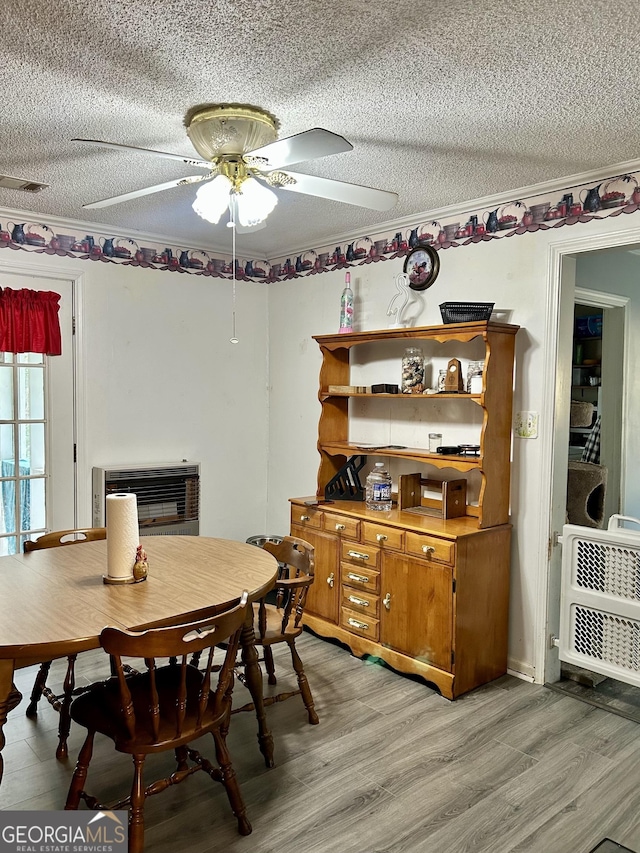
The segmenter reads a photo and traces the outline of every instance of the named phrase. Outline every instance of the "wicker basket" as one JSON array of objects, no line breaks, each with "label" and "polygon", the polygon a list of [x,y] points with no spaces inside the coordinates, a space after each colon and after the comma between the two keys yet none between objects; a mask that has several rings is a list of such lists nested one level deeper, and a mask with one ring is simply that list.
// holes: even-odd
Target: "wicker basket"
[{"label": "wicker basket", "polygon": [[465,322],[484,321],[489,320],[495,303],[448,302],[439,305],[443,323],[447,324]]}]

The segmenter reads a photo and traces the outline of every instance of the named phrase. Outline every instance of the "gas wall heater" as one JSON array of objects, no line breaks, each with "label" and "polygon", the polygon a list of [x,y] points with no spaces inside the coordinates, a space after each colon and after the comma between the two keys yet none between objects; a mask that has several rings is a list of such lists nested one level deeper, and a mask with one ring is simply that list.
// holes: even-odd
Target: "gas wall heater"
[{"label": "gas wall heater", "polygon": [[196,463],[161,463],[147,466],[115,466],[107,468],[93,467],[93,525],[98,527],[106,525],[106,496],[115,493],[136,493],[140,535],[199,535],[199,496],[200,490],[199,475],[200,465]]},{"label": "gas wall heater", "polygon": [[562,536],[562,577],[559,655],[561,660],[629,684],[640,686],[640,532],[622,528],[623,521],[640,523],[637,519],[613,514],[606,531],[574,525],[564,525]]}]

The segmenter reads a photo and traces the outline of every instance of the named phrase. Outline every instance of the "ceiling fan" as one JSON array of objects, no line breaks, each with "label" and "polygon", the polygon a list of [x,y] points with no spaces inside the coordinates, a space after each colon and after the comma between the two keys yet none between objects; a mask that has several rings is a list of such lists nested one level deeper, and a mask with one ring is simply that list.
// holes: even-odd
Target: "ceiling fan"
[{"label": "ceiling fan", "polygon": [[397,193],[290,171],[282,170],[292,164],[352,150],[353,146],[343,137],[322,128],[315,128],[278,140],[278,119],[266,111],[252,106],[235,104],[216,104],[192,108],[185,117],[187,133],[194,147],[203,160],[160,151],[98,140],[76,139],[72,141],[103,147],[136,151],[174,160],[205,170],[205,174],[192,175],[83,205],[90,209],[101,208],[186,184],[201,184],[192,207],[198,214],[212,223],[217,223],[224,212],[229,208],[231,224],[239,223],[238,231],[256,230],[274,208],[278,199],[272,188],[324,198],[381,211],[390,209],[397,203]]}]

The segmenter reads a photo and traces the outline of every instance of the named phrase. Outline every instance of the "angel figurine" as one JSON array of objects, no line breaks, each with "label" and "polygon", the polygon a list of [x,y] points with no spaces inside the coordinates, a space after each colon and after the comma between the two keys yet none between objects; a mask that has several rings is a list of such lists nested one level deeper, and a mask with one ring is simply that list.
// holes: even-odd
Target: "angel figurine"
[{"label": "angel figurine", "polygon": [[146,552],[141,545],[138,545],[136,551],[136,557],[133,569],[133,576],[135,581],[141,581],[146,579],[148,572],[148,561]]},{"label": "angel figurine", "polygon": [[[389,328],[404,328],[405,324],[402,319],[402,314],[409,302],[411,296],[409,287],[410,285],[409,276],[405,273],[399,273],[394,279],[397,291],[392,298],[387,309],[387,316],[396,318],[390,323]],[[395,305],[398,299],[403,296],[404,300],[400,306]]]}]

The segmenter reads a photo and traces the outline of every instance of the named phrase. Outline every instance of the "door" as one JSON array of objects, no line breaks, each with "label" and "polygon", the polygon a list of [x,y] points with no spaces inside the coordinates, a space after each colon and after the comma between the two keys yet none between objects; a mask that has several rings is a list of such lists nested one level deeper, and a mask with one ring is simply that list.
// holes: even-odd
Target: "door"
[{"label": "door", "polygon": [[384,645],[447,671],[451,671],[453,594],[452,589],[452,567],[385,552],[382,557],[381,602],[381,641]]},{"label": "door", "polygon": [[339,538],[336,536],[292,526],[291,535],[308,541],[315,549],[315,564],[314,581],[308,590],[305,608],[307,612],[321,617],[335,624],[338,622],[338,611],[340,582],[339,563]]},{"label": "door", "polygon": [[56,280],[24,274],[11,274],[2,272],[0,278],[1,286],[15,289],[52,290],[60,294],[60,320],[62,336],[62,356],[50,357],[32,353],[16,354],[0,353],[0,555],[20,552],[24,539],[34,537],[48,529],[60,529],[76,526],[76,481],[74,457],[75,429],[73,321],[73,285],[71,281]]}]

